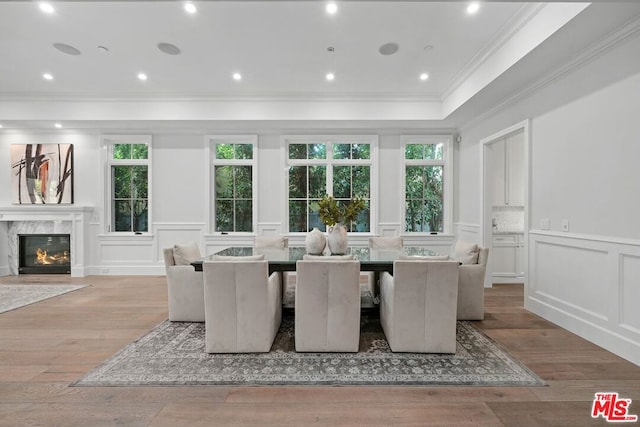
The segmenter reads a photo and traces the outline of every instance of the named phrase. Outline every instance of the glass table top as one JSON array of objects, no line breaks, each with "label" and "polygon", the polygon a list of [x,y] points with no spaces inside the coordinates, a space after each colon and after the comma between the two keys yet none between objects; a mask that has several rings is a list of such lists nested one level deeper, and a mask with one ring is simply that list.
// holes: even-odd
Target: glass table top
[{"label": "glass table top", "polygon": [[[371,249],[368,247],[351,247],[347,249],[347,254],[353,254],[355,259],[363,263],[391,263],[396,260],[402,255],[436,256],[441,254],[423,247],[407,246],[399,250],[389,250]],[[302,260],[307,250],[303,247],[293,247],[281,249],[259,249],[251,247],[230,247],[211,255],[207,256],[204,260],[210,260],[214,255],[233,256],[247,256],[263,254],[266,260],[271,262],[288,263],[294,263],[299,260]]]}]

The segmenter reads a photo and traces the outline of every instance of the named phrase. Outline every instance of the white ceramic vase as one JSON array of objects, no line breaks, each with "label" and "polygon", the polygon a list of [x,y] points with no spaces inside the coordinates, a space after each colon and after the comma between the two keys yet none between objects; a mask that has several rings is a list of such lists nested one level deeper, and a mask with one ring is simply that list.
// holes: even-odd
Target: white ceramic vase
[{"label": "white ceramic vase", "polygon": [[307,254],[317,255],[321,255],[325,249],[326,243],[326,238],[323,232],[321,232],[318,228],[314,228],[311,232],[307,233],[305,240],[305,246]]},{"label": "white ceramic vase", "polygon": [[340,255],[347,253],[348,243],[348,238],[347,231],[344,225],[338,223],[331,227],[330,227],[328,232],[327,243],[331,254]]}]

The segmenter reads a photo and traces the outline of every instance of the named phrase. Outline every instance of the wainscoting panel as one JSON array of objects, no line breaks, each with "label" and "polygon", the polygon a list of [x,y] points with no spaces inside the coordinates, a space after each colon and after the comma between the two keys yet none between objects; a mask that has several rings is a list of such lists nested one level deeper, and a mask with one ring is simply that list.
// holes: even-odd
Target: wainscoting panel
[{"label": "wainscoting panel", "polygon": [[[546,302],[552,301],[556,304],[562,305],[564,309],[580,316],[590,316],[602,320],[607,320],[607,305],[602,302],[609,296],[603,293],[607,287],[607,279],[606,268],[608,252],[591,248],[583,248],[569,244],[557,242],[542,242],[538,241],[535,247],[535,272],[536,280],[532,285],[532,290],[536,297]],[[571,286],[565,285],[571,282]]]},{"label": "wainscoting panel", "polygon": [[378,236],[389,237],[398,236],[402,234],[403,230],[403,227],[401,223],[378,223]]},{"label": "wainscoting panel", "polygon": [[537,230],[529,232],[529,257],[530,273],[529,282],[525,291],[525,308],[635,363],[640,365],[640,316],[636,307],[640,299],[640,242],[603,236],[592,236]]},{"label": "wainscoting panel", "polygon": [[164,248],[172,247],[176,244],[192,242],[197,242],[202,252],[203,246],[202,238],[206,225],[203,223],[154,223],[154,234],[156,238],[158,252],[156,256],[159,263],[164,264],[162,252]]},{"label": "wainscoting panel", "polygon": [[620,253],[620,278],[618,286],[619,290],[619,322],[621,327],[636,335],[640,335],[640,312],[639,308],[640,302],[640,255],[636,254]]},{"label": "wainscoting panel", "polygon": [[458,240],[465,242],[476,243],[480,245],[482,244],[481,235],[481,229],[480,225],[476,224],[462,223],[454,223],[454,232]]},{"label": "wainscoting panel", "polygon": [[282,228],[281,223],[258,223],[258,235],[265,236],[271,236],[275,237],[280,235],[283,233],[281,232]]}]

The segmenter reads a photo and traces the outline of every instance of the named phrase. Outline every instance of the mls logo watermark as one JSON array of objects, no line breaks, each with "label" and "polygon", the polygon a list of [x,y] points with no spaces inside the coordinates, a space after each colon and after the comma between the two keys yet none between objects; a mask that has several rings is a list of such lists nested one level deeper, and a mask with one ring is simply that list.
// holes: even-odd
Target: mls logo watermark
[{"label": "mls logo watermark", "polygon": [[638,420],[638,416],[629,414],[629,407],[632,403],[632,399],[619,398],[618,392],[599,392],[595,394],[593,402],[591,416],[593,418],[597,418],[601,416],[609,422],[635,422]]}]

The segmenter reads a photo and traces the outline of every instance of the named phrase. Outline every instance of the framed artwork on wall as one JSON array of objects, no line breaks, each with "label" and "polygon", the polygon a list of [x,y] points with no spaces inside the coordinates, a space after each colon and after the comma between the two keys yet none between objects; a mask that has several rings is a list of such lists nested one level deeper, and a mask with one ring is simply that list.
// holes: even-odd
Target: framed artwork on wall
[{"label": "framed artwork on wall", "polygon": [[11,149],[12,183],[13,194],[12,203],[17,204],[73,204],[73,144],[12,144]]}]

